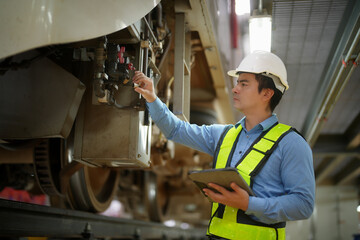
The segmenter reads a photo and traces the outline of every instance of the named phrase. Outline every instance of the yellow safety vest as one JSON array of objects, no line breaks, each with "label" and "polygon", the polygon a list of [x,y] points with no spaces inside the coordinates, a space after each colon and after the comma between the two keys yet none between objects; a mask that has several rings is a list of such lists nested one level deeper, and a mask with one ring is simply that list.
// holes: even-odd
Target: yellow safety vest
[{"label": "yellow safety vest", "polygon": [[[264,240],[285,240],[285,222],[270,225],[255,221],[246,214],[242,210],[222,205],[224,204],[213,203],[212,208],[212,216],[210,220],[207,235],[229,239]],[[277,146],[278,142],[288,133],[293,130],[290,126],[277,123],[268,130],[263,132],[247,151],[239,162],[236,167],[239,172],[251,188],[252,186],[252,179],[262,168],[271,154]],[[237,127],[233,126],[225,130],[220,139],[214,155],[214,162],[215,168],[224,168],[229,166],[242,128],[241,124]]]}]

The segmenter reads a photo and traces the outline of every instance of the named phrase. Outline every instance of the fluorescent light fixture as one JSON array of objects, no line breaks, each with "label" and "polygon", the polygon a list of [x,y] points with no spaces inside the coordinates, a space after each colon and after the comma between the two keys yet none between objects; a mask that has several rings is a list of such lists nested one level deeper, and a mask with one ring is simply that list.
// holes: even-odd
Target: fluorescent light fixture
[{"label": "fluorescent light fixture", "polygon": [[360,214],[360,205],[358,205],[357,208],[357,212],[359,212]]},{"label": "fluorescent light fixture", "polygon": [[256,50],[261,50],[270,52],[271,50],[271,40],[272,24],[272,20],[270,15],[255,15],[250,17],[249,22],[250,52],[252,52]]}]

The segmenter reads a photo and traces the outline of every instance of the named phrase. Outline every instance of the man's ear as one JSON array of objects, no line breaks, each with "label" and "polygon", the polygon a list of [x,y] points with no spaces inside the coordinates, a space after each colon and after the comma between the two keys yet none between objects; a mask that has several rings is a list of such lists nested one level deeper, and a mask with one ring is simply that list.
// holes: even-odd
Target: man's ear
[{"label": "man's ear", "polygon": [[274,90],[272,89],[267,88],[263,89],[263,94],[262,94],[265,101],[270,101],[270,100],[274,94]]}]

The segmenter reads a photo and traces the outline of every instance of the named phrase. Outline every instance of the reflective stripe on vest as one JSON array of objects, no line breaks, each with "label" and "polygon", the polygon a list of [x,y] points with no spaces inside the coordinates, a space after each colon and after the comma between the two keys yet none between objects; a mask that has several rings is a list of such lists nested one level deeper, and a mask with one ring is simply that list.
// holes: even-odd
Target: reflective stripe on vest
[{"label": "reflective stripe on vest", "polygon": [[[213,203],[212,208],[212,216],[209,224],[208,235],[216,236],[229,239],[238,239],[285,240],[285,224],[267,225],[253,220],[241,210],[226,206],[217,203]],[[272,127],[261,135],[253,144],[237,164],[236,168],[249,185],[252,186],[252,179],[262,168],[271,154],[277,146],[278,142],[289,132],[292,131],[292,127],[278,123]],[[215,168],[224,168],[229,166],[239,137],[242,129],[241,124],[237,128],[233,126],[225,132],[219,141],[220,145],[215,154]]]}]

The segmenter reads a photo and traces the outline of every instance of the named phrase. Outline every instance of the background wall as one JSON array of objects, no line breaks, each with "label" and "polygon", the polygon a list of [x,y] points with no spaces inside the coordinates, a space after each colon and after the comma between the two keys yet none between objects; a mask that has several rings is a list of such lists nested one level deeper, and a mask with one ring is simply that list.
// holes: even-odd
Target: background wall
[{"label": "background wall", "polygon": [[300,221],[288,222],[286,230],[287,232],[287,240],[349,240],[354,239],[353,234],[360,234],[359,223],[359,214],[356,210],[358,205],[357,188],[343,186],[339,187],[329,186],[324,187],[317,187],[316,194],[316,203],[314,212],[311,219]]}]

